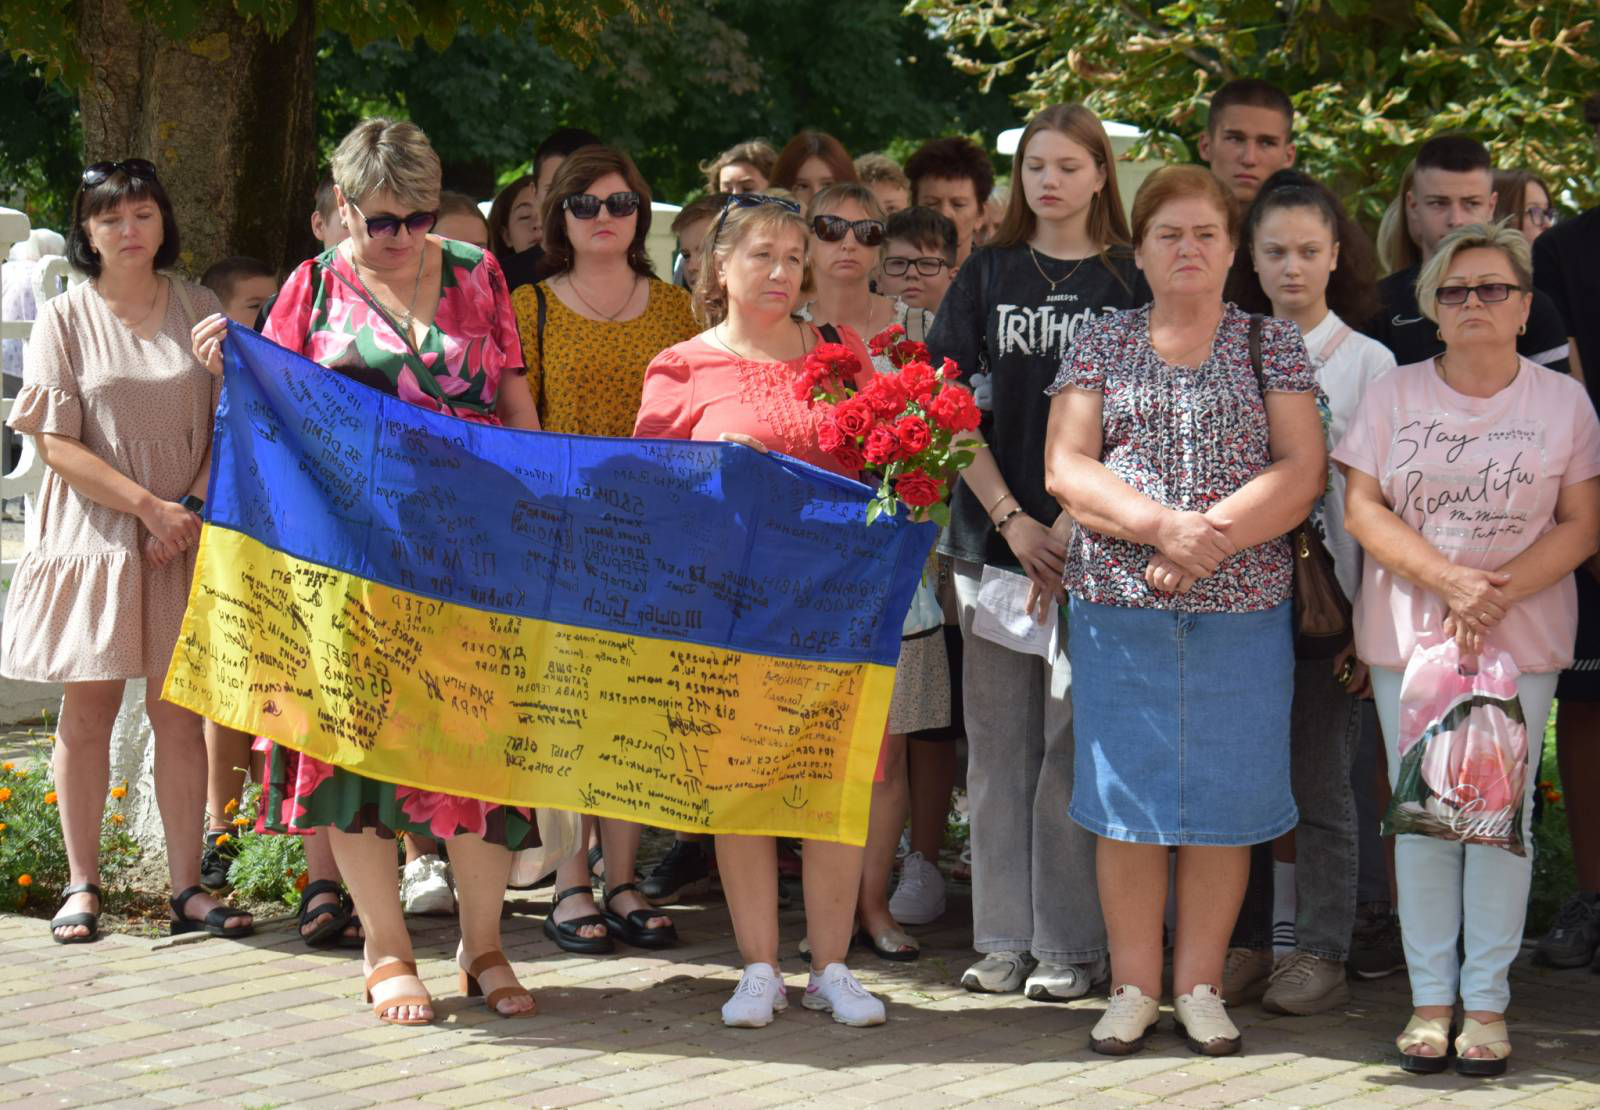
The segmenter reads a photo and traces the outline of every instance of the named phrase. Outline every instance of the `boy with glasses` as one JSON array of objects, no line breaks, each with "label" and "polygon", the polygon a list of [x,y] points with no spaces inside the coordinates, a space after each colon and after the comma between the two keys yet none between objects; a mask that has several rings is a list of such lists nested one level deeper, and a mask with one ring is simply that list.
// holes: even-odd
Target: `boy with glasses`
[{"label": "boy with glasses", "polygon": [[886,222],[885,248],[876,286],[878,292],[901,300],[911,307],[936,313],[953,278],[958,247],[958,234],[954,222],[930,207],[912,207],[891,214]]}]

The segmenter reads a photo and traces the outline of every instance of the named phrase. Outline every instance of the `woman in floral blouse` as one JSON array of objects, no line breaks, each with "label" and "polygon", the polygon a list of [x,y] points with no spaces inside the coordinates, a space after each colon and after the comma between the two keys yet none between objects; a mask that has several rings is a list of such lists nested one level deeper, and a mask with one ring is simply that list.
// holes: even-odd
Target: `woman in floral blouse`
[{"label": "woman in floral blouse", "polygon": [[[523,373],[519,339],[505,281],[494,258],[474,246],[428,234],[437,216],[441,165],[422,130],[409,123],[368,118],[346,136],[332,158],[338,203],[351,238],[301,265],[285,283],[264,331],[265,337],[364,384],[419,406],[475,422],[538,429],[537,416],[527,389],[501,388],[503,375]],[[449,840],[463,933],[458,955],[465,982],[486,992],[490,1007],[505,1015],[533,1012],[533,999],[518,983],[500,950],[499,920],[513,851],[539,843],[533,811],[394,785],[273,745],[269,749],[263,824],[272,831],[308,833],[308,860],[314,865],[329,843],[358,910],[365,940],[368,999],[380,1021],[420,1025],[432,1020],[431,1000],[419,979],[398,893],[394,839],[400,832]],[[219,373],[223,318],[215,316],[195,328],[195,353]]]},{"label": "woman in floral blouse", "polygon": [[[1241,1042],[1216,989],[1248,874],[1248,847],[1293,828],[1298,818],[1289,783],[1289,731],[1294,661],[1290,620],[1292,565],[1285,533],[1306,516],[1328,478],[1313,369],[1297,328],[1287,321],[1251,317],[1221,299],[1236,243],[1237,215],[1227,188],[1200,166],[1158,170],[1140,189],[1132,209],[1136,259],[1154,293],[1151,305],[1106,316],[1079,333],[1055,382],[1047,450],[1047,487],[1076,522],[1065,565],[1077,748],[1071,818],[1098,836],[1099,892],[1108,932],[1115,988],[1107,1012],[1091,1033],[1093,1048],[1108,1055],[1135,1052],[1156,1022],[1161,983],[1169,845],[1179,845],[1173,983],[1178,1030],[1196,1053],[1236,1053]],[[1259,331],[1259,360],[1252,355],[1251,331]]]}]

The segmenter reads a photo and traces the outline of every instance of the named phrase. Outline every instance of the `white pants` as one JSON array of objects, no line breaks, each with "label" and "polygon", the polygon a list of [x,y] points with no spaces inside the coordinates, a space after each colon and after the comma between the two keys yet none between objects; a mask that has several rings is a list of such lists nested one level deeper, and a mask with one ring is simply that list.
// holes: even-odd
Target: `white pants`
[{"label": "white pants", "polygon": [[[1523,834],[1529,855],[1520,857],[1496,846],[1459,843],[1422,835],[1397,835],[1395,857],[1399,916],[1415,1006],[1451,1006],[1459,994],[1465,1009],[1505,1013],[1510,999],[1508,972],[1522,942],[1532,869],[1532,799],[1538,776],[1544,735],[1557,684],[1557,672],[1520,675],[1517,688],[1528,725],[1528,761],[1523,810]],[[1397,748],[1402,671],[1375,667],[1371,671],[1376,709],[1385,739],[1390,786],[1395,786],[1400,764]],[[1465,961],[1458,960],[1457,936],[1464,940]]]}]

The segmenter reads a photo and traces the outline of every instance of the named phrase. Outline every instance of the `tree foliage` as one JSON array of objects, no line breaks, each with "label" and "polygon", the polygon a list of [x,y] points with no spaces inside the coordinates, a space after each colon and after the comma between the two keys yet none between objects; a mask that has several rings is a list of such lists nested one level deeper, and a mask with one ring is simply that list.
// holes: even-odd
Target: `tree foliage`
[{"label": "tree foliage", "polygon": [[[1371,218],[1387,203],[1413,150],[1427,136],[1445,130],[1465,130],[1485,140],[1502,166],[1533,168],[1584,206],[1600,201],[1600,173],[1581,112],[1583,98],[1600,88],[1600,41],[1594,0],[1286,0],[1196,0],[1063,3],[1053,0],[912,0],[911,7],[952,38],[957,65],[987,81],[1022,77],[1028,86],[1018,102],[1030,108],[1057,101],[1082,100],[1107,119],[1129,122],[1153,132],[1145,150],[1184,160],[1205,122],[1209,94],[1230,77],[1253,76],[1273,81],[1290,93],[1297,110],[1296,138],[1302,166],[1341,189],[1356,209]],[[1002,60],[985,62],[978,51],[996,52]]]}]

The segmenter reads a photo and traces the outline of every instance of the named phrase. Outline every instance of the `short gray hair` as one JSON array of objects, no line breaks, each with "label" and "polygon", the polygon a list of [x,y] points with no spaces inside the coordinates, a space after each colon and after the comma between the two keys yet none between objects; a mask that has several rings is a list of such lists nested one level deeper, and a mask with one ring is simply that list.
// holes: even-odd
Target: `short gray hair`
[{"label": "short gray hair", "polygon": [[1532,263],[1530,246],[1521,231],[1496,224],[1477,223],[1457,228],[1442,239],[1433,257],[1422,266],[1415,286],[1419,309],[1428,319],[1437,323],[1437,292],[1456,255],[1465,250],[1483,248],[1498,250],[1505,256],[1520,286],[1529,290],[1532,285]]},{"label": "short gray hair", "polygon": [[376,117],[363,120],[346,135],[334,153],[331,166],[333,179],[347,199],[358,203],[373,191],[385,188],[392,192],[401,205],[417,211],[431,211],[438,207],[442,174],[441,162],[424,132],[414,123]]}]

